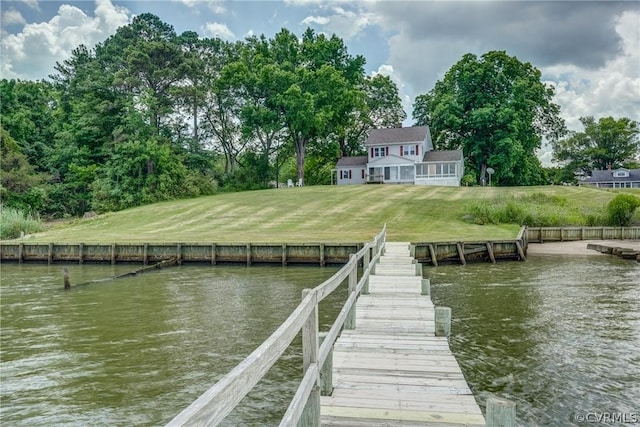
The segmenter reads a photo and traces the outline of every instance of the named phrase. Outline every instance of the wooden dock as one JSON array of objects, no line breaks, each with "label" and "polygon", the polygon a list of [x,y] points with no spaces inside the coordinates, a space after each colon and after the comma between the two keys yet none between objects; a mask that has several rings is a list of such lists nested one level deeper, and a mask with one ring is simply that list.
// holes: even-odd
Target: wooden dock
[{"label": "wooden dock", "polygon": [[369,276],[369,294],[362,294],[357,301],[355,329],[343,330],[333,349],[333,391],[331,395],[321,397],[321,425],[335,426],[485,426],[485,420],[450,349],[447,336],[435,336],[434,307],[428,295],[421,295],[422,277],[421,268],[410,255],[410,243],[387,243],[385,252],[375,267],[375,273]]}]

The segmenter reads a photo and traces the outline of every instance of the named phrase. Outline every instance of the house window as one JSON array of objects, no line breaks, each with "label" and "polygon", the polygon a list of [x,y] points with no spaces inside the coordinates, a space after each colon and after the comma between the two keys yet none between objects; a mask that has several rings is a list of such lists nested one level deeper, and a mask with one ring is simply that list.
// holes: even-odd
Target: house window
[{"label": "house window", "polygon": [[617,170],[619,171],[614,171],[613,176],[616,177],[628,177],[629,175],[630,174],[626,171],[622,170]]},{"label": "house window", "polygon": [[403,156],[407,156],[411,155],[412,156],[417,154],[417,145],[411,145],[409,146],[402,146],[402,154]]},{"label": "house window", "polygon": [[414,176],[414,166],[401,166],[400,169],[400,179],[403,180],[412,180]]},{"label": "house window", "polygon": [[379,157],[383,157],[387,155],[388,155],[388,147],[372,147],[371,150],[371,156],[372,158]]},{"label": "house window", "polygon": [[436,165],[436,175],[442,177],[454,177],[455,175],[455,164],[453,163],[442,163]]},{"label": "house window", "polygon": [[341,172],[341,179],[351,179],[351,170],[344,170],[342,171]]}]

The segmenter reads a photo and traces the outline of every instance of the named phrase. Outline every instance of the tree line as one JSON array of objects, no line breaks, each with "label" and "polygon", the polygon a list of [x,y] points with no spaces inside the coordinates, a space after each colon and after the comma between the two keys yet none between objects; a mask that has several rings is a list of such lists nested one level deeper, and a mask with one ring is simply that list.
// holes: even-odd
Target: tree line
[{"label": "tree line", "polygon": [[210,194],[221,189],[230,190],[264,188],[291,178],[310,184],[330,183],[330,172],[339,156],[361,154],[367,133],[371,128],[394,127],[406,118],[396,86],[388,76],[365,76],[363,56],[351,55],[341,38],[326,36],[307,29],[300,38],[284,28],[272,38],[257,35],[234,43],[215,38],[203,38],[191,31],[180,34],[153,14],[142,14],[93,49],[81,45],[74,50],[70,58],[58,64],[49,80],[37,81],[1,80],[0,86],[2,121],[2,203],[53,216],[80,215],[89,210],[110,211],[166,199]]},{"label": "tree line", "polygon": [[[365,57],[350,54],[342,39],[307,30],[299,37],[284,28],[270,39],[263,35],[236,42],[201,37],[191,30],[178,35],[173,27],[151,14],[141,14],[93,49],[79,45],[67,60],[58,63],[48,81],[0,80],[2,172],[0,194],[3,205],[51,216],[76,216],[88,211],[110,211],[168,199],[211,194],[217,191],[265,188],[290,179],[308,184],[328,184],[338,157],[365,154],[364,142],[371,128],[395,127],[406,119],[396,85],[388,76],[364,74]],[[556,159],[567,161],[566,173],[601,165],[605,156],[608,165],[627,165],[638,154],[637,123],[627,119],[583,119],[586,132],[568,134],[557,105],[552,102],[553,89],[542,82],[540,70],[503,52],[493,51],[479,57],[467,53],[431,90],[415,99],[413,118],[416,125],[430,124],[436,149],[463,149],[468,174],[464,180],[471,185],[483,182],[487,168],[495,169],[494,185],[530,185],[548,183],[550,177],[534,154],[545,138],[554,144]]]}]

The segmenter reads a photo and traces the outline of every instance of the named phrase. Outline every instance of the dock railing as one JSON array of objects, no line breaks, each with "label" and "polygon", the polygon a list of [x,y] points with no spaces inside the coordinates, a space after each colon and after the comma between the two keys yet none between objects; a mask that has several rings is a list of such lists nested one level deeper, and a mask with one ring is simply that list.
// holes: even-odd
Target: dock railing
[{"label": "dock railing", "polygon": [[[301,302],[286,320],[280,325],[276,331],[238,365],[168,423],[167,426],[211,426],[219,424],[253,388],[271,368],[289,346],[300,331],[302,330],[303,378],[280,424],[282,426],[302,425],[320,426],[320,401],[321,371],[330,357],[335,342],[342,328],[349,329],[355,328],[355,310],[357,298],[360,292],[368,294],[368,276],[374,272],[375,266],[384,250],[386,239],[386,223],[381,232],[371,241],[355,254],[351,255],[349,261],[333,276],[315,288],[303,290]],[[342,284],[348,278],[348,297],[341,311],[320,345],[318,314],[318,304]],[[358,281],[358,266],[362,259],[363,271]]]}]

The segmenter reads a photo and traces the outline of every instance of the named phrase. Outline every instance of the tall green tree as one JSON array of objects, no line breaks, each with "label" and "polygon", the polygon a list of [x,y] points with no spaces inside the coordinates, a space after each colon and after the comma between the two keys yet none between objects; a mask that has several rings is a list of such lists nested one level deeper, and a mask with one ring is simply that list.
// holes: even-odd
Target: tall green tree
[{"label": "tall green tree", "polygon": [[406,116],[399,94],[397,86],[389,77],[378,74],[364,80],[362,88],[364,103],[350,115],[351,120],[347,125],[344,133],[335,136],[338,141],[341,154],[345,156],[361,155],[365,153],[364,143],[371,129],[400,127]]},{"label": "tall green tree", "polygon": [[121,27],[97,49],[98,55],[112,58],[112,64],[109,68],[115,72],[115,82],[121,89],[129,92],[136,98],[137,108],[145,111],[154,134],[160,134],[163,119],[174,111],[176,103],[171,90],[186,74],[185,60],[178,37],[172,26],[162,21],[155,15],[145,13],[135,17],[129,25]]},{"label": "tall green tree", "polygon": [[584,132],[572,132],[567,138],[553,142],[553,152],[555,161],[567,162],[565,169],[571,172],[581,171],[588,174],[593,170],[601,170],[609,167],[614,168],[622,167],[625,163],[636,161],[640,153],[640,144],[638,123],[627,118],[614,119],[613,117],[604,117],[596,121],[594,117],[583,117],[579,119],[584,127]]},{"label": "tall green tree", "polygon": [[47,176],[41,173],[36,172],[34,166],[30,164],[27,158],[22,152],[18,144],[9,134],[5,129],[0,126],[0,205],[7,207],[13,207],[18,208],[26,212],[36,212],[41,210],[46,199],[47,192],[45,188]]},{"label": "tall green tree", "polygon": [[414,118],[422,124],[428,121],[436,148],[444,149],[462,149],[466,160],[467,167],[480,173],[481,182],[488,166],[495,170],[492,180],[497,185],[529,185],[542,183],[543,175],[540,163],[535,154],[544,137],[554,142],[566,132],[564,122],[559,116],[559,106],[552,102],[553,88],[542,83],[540,71],[529,63],[524,63],[502,51],[491,51],[479,57],[468,53],[451,68],[429,93],[416,98]]},{"label": "tall green tree", "polygon": [[349,55],[343,41],[334,35],[330,39],[321,34],[317,35],[310,29],[305,30],[301,43],[297,37],[284,29],[270,41],[270,51],[278,70],[276,74],[276,85],[282,89],[270,103],[271,107],[279,113],[287,135],[295,148],[298,180],[304,180],[305,158],[308,145],[314,144],[348,124],[350,116],[362,100],[359,90],[364,74],[364,58],[360,56],[353,57]]}]

